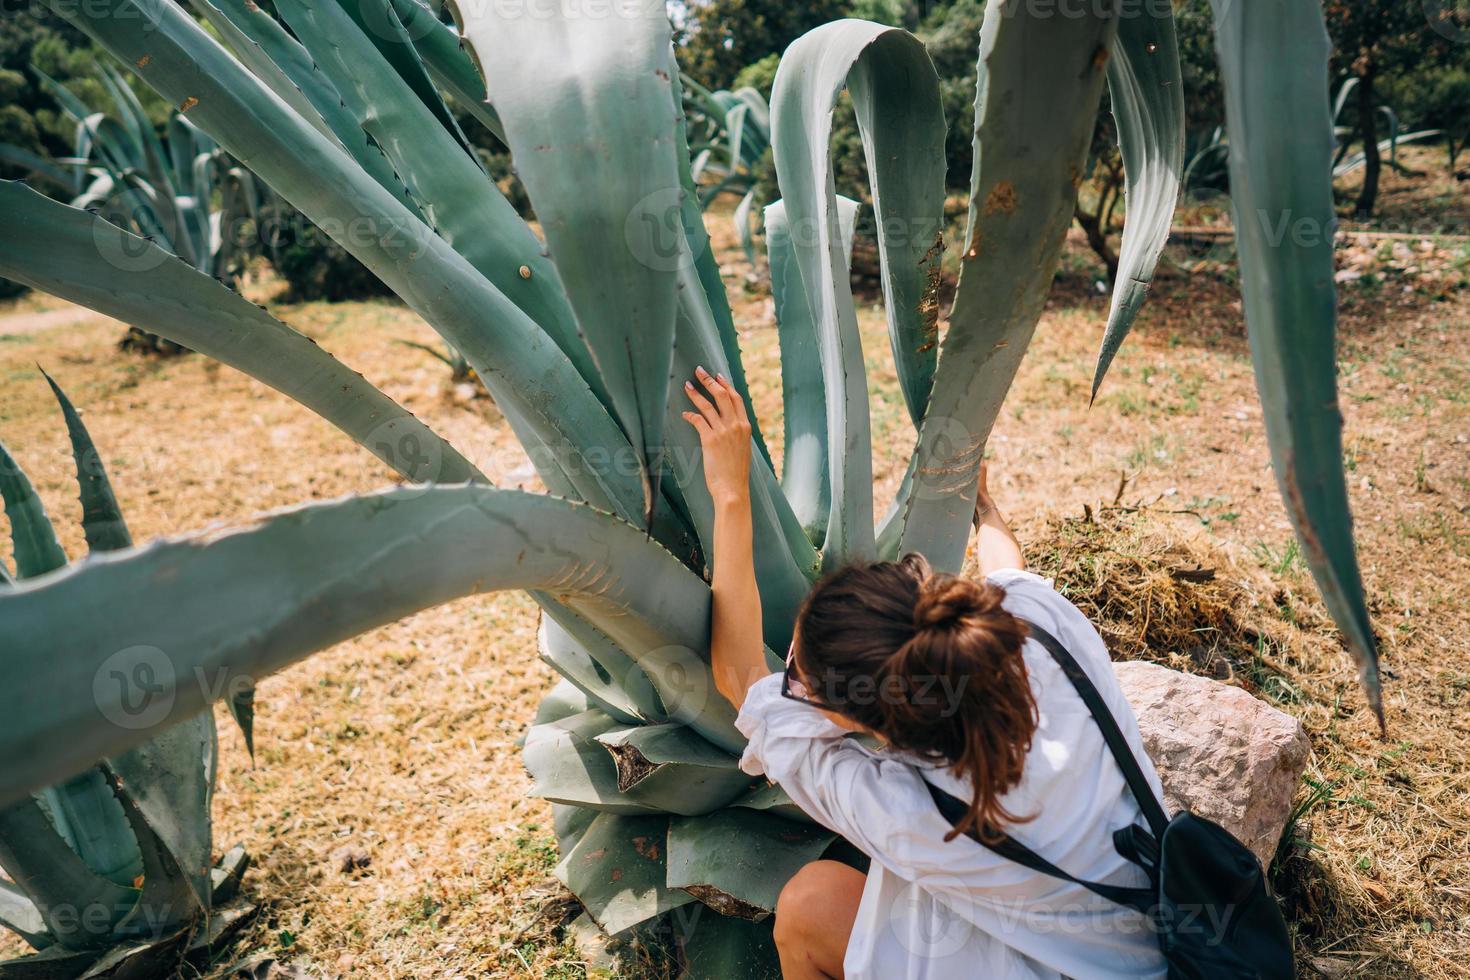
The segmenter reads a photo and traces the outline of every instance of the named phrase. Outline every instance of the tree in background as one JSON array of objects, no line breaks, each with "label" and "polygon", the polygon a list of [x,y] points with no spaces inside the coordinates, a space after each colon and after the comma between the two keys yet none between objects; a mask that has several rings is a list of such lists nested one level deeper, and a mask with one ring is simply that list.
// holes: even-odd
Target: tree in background
[{"label": "tree in background", "polygon": [[[1324,10],[1326,24],[1334,46],[1334,68],[1342,75],[1359,79],[1355,91],[1355,127],[1363,143],[1365,162],[1363,182],[1354,210],[1359,217],[1370,217],[1376,202],[1381,167],[1377,115],[1381,104],[1379,82],[1402,76],[1408,77],[1433,67],[1448,64],[1457,51],[1450,41],[1430,26],[1421,4],[1396,0],[1327,0]],[[1457,50],[1463,59],[1463,48]]]},{"label": "tree in background", "polygon": [[824,23],[850,15],[849,0],[810,0],[804,3],[791,3],[786,0],[700,0],[689,5],[678,40],[678,60],[682,69],[710,89],[731,88],[740,69],[770,54],[780,54],[795,38]]}]

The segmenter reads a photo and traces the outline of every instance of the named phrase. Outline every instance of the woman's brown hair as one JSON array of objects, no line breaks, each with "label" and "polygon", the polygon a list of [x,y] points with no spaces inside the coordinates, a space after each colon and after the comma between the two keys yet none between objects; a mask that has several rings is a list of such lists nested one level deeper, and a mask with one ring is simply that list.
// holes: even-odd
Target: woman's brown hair
[{"label": "woman's brown hair", "polygon": [[1028,820],[1005,811],[999,798],[1019,782],[1039,717],[1021,652],[1026,624],[1002,608],[1003,588],[933,571],[922,556],[912,553],[901,560],[860,563],[841,568],[818,583],[799,611],[794,654],[798,676],[816,701],[882,736],[892,747],[947,764],[957,776],[968,777],[975,793],[967,815],[946,840],[972,827],[993,839],[1005,824]]}]

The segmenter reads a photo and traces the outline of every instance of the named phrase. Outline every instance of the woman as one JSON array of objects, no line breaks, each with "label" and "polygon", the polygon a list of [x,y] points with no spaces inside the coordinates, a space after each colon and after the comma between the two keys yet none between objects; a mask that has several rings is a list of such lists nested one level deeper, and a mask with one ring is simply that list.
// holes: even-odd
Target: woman
[{"label": "woman", "polygon": [[[1026,636],[1026,620],[1055,635],[1076,657],[1107,701],[1156,793],[1160,788],[1095,628],[1045,580],[1025,571],[1019,547],[987,493],[983,467],[976,511],[981,583],[932,573],[919,555],[843,568],[820,582],[802,606],[785,676],[767,669],[754,567],[749,492],[751,433],[742,400],[725,379],[700,370],[686,391],[696,410],[683,415],[698,431],[715,516],[711,653],[715,684],[739,710],[737,725],[750,741],[740,765],[779,784],[802,810],[871,857],[867,875],[836,861],[813,861],[789,881],[776,903],[775,934],[785,978],[1131,978],[1164,976],[1166,967],[1145,917],[1074,885],[1009,862],[958,831],[1005,832],[1079,879],[1144,888],[1146,876],[1112,847],[1112,832],[1143,820],[1088,711],[1046,650]],[[971,805],[961,826],[953,826],[939,814],[924,780]],[[848,736],[868,734],[881,749]]]}]

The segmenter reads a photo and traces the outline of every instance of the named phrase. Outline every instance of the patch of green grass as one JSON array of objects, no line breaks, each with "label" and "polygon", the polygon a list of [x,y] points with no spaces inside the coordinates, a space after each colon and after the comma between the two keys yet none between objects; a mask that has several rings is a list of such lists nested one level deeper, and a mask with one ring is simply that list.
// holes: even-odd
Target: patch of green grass
[{"label": "patch of green grass", "polygon": [[1257,542],[1252,551],[1260,566],[1274,574],[1283,576],[1303,572],[1305,567],[1299,544],[1293,537],[1279,551],[1266,542]]}]

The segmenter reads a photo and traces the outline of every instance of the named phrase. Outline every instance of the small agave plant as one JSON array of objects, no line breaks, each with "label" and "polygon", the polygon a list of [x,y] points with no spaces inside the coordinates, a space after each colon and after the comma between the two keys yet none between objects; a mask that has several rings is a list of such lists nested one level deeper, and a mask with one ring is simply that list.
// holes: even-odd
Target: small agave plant
[{"label": "small agave plant", "polygon": [[[555,872],[587,910],[583,925],[610,934],[670,928],[694,977],[772,974],[771,913],[781,886],[804,863],[843,845],[795,810],[778,788],[749,781],[735,764],[743,742],[708,673],[710,499],[673,379],[719,369],[749,398],[734,323],[701,217],[670,23],[656,4],[461,6],[457,33],[417,0],[275,0],[275,16],[247,0],[189,0],[210,33],[173,2],[54,0],[55,10],[98,41],[382,279],[470,362],[526,449],[549,495],[499,490],[462,454],[311,341],[159,247],[17,184],[0,184],[0,274],[150,328],[248,373],[317,411],[410,482],[398,489],[285,511],[240,529],[159,541],[50,572],[0,593],[0,663],[23,683],[0,688],[0,803],[12,802],[199,715],[212,693],[186,677],[256,678],[371,628],[456,597],[500,589],[527,589],[544,610],[540,652],[561,676],[524,743],[536,792],[554,803],[562,858]],[[980,36],[971,201],[957,291],[943,331],[937,299],[946,133],[935,71],[922,44],[907,32],[853,19],[825,25],[797,40],[783,56],[771,102],[770,137],[782,199],[764,209],[782,361],[782,431],[754,434],[753,542],[769,650],[786,650],[799,603],[822,568],[916,549],[947,571],[962,565],[985,442],[1035,329],[1057,267],[1104,84],[1110,87],[1127,179],[1127,214],[1118,281],[1094,381],[1100,383],[1143,299],[1177,200],[1183,151],[1181,84],[1170,5],[1091,5],[1072,16],[991,0]],[[1316,0],[1219,1],[1215,22],[1230,133],[1229,160],[1245,312],[1277,481],[1309,566],[1378,706],[1374,648],[1350,533],[1335,385],[1327,39]],[[890,345],[918,448],[886,517],[875,512],[867,380],[846,262],[853,204],[834,195],[828,138],[842,90],[850,92],[870,173]],[[528,228],[470,152],[444,98],[467,108],[509,146],[545,237]],[[99,669],[128,673],[142,651],[168,665],[169,709],[148,728],[123,731],[106,719],[131,692],[94,686]]]},{"label": "small agave plant", "polygon": [[[14,800],[0,811],[0,921],[39,952],[0,963],[0,978],[96,978],[162,975],[190,953],[208,949],[241,923],[253,907],[233,899],[247,862],[243,847],[230,850],[217,867],[211,867],[211,801],[215,777],[216,735],[212,711],[207,710],[60,782]],[[0,562],[0,591],[67,566],[67,559],[42,504],[23,470],[0,443],[0,493],[11,526],[15,572]],[[77,411],[58,385],[46,376],[65,419],[75,459],[86,541],[91,555],[128,549],[133,544],[101,460]],[[252,710],[248,698],[230,700],[249,742]],[[113,721],[122,726],[148,723],[146,705],[136,714],[114,714]],[[107,685],[113,678],[99,673],[98,682]]]},{"label": "small agave plant", "polygon": [[742,87],[734,91],[722,90],[710,91],[686,74],[681,76],[691,161],[691,176],[702,208],[706,208],[723,194],[732,194],[739,198],[733,213],[733,222],[739,242],[748,260],[755,266],[756,256],[752,231],[752,215],[758,208],[759,165],[770,144],[770,108],[761,93],[752,87]]}]

